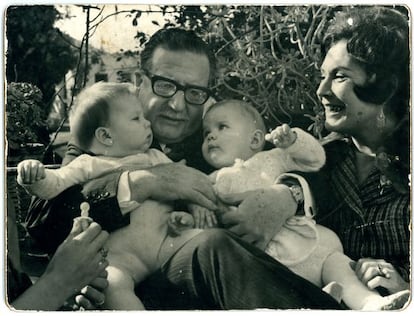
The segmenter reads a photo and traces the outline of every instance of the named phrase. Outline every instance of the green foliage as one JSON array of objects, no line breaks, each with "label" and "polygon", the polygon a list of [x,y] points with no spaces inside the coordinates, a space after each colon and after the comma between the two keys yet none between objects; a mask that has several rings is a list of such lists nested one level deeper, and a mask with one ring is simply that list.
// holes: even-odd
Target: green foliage
[{"label": "green foliage", "polygon": [[77,57],[76,51],[72,49],[69,38],[61,33],[54,25],[55,21],[60,18],[59,14],[53,6],[35,5],[31,6],[11,6],[7,8],[6,15],[7,56],[6,75],[8,82],[28,82],[37,86],[42,92],[45,100],[50,101],[55,93],[54,89],[55,85],[62,81],[64,76],[75,64]]},{"label": "green foliage", "polygon": [[[217,99],[230,98],[242,99],[254,105],[264,117],[268,127],[273,127],[281,123],[287,123],[309,129],[317,136],[322,136],[324,122],[323,111],[315,93],[319,82],[320,40],[324,31],[336,12],[345,9],[339,6],[304,5],[286,6],[246,6],[241,5],[193,6],[177,5],[175,6],[160,6],[161,12],[170,12],[174,15],[174,20],[166,19],[162,27],[177,26],[192,29],[202,36],[212,46],[218,61],[218,72],[215,88]],[[140,31],[136,38],[140,41],[140,45],[145,45],[145,40],[149,37]]]},{"label": "green foliage", "polygon": [[207,6],[203,8],[203,15],[199,14],[201,9],[193,7],[182,7],[176,24],[192,28],[202,34],[213,47],[217,57],[219,71],[216,84],[217,98],[238,98],[250,102],[261,112],[269,128],[284,122],[309,126],[315,134],[320,136],[323,128],[323,112],[315,93],[319,82],[319,72],[317,64],[320,58],[320,37],[337,8],[311,5],[312,6]]},{"label": "green foliage", "polygon": [[37,143],[41,141],[38,132],[45,127],[45,114],[43,108],[42,93],[39,88],[29,83],[17,83],[13,82],[7,85],[6,114],[6,130],[9,150],[18,150],[30,143]]}]

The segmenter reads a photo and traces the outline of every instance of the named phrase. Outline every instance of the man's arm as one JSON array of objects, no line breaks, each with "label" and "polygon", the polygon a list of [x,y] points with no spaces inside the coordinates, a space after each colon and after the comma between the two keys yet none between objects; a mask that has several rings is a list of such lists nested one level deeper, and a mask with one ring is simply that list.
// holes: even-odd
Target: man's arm
[{"label": "man's arm", "polygon": [[221,215],[221,223],[228,229],[263,250],[276,233],[279,232],[285,221],[296,213],[297,207],[297,203],[288,186],[283,184],[274,184],[271,188],[219,197],[227,204],[239,206],[236,210],[230,210]]},{"label": "man's arm", "polygon": [[193,168],[188,167],[181,163],[169,163],[155,166],[150,169],[133,171],[129,172],[129,185],[131,192],[131,199],[141,203],[147,199],[151,199],[159,201],[175,201],[179,200],[197,204],[211,210],[217,210],[215,190],[213,188],[213,181],[205,174]]}]

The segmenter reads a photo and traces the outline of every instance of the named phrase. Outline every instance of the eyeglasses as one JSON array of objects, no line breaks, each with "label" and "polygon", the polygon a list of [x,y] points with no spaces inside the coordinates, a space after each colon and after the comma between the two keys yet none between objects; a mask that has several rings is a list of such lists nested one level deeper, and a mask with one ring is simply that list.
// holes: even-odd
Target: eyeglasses
[{"label": "eyeglasses", "polygon": [[194,85],[182,85],[174,80],[157,75],[151,75],[147,70],[143,70],[145,74],[151,81],[153,93],[159,96],[167,98],[174,96],[179,90],[183,91],[185,100],[187,103],[195,105],[203,105],[213,93],[207,88]]}]

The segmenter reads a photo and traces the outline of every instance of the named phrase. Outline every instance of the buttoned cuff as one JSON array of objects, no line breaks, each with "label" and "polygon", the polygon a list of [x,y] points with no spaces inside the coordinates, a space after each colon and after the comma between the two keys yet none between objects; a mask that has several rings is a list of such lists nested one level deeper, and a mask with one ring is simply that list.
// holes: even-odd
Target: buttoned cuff
[{"label": "buttoned cuff", "polygon": [[118,184],[120,176],[120,173],[115,173],[105,177],[96,179],[91,182],[91,186],[86,187],[84,184],[83,190],[83,194],[87,203],[88,203],[90,207],[89,216],[102,226],[103,229],[109,232],[125,226],[129,224],[129,214],[122,215],[116,194],[118,191]]},{"label": "buttoned cuff", "polygon": [[[314,201],[311,191],[307,182],[302,176],[296,174],[290,173],[283,173],[276,179],[275,183],[279,183],[287,185],[288,187],[293,184],[298,186],[302,189],[303,203],[304,212],[305,216],[312,218],[315,214]],[[293,197],[296,202],[296,199],[293,195]]]},{"label": "buttoned cuff", "polygon": [[[129,182],[129,172],[127,171],[128,172],[123,172],[120,177],[118,182],[117,195],[118,204],[119,204],[121,212],[124,215],[130,212],[131,210],[131,192]],[[134,203],[133,203],[135,208],[138,206]]]}]

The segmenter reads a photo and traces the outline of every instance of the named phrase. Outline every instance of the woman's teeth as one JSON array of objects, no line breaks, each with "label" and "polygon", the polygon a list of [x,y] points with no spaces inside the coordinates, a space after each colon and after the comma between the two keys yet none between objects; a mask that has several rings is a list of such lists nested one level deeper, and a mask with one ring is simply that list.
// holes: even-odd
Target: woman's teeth
[{"label": "woman's teeth", "polygon": [[343,106],[335,105],[330,105],[329,107],[330,111],[335,112],[339,112],[343,110],[344,108]]}]

